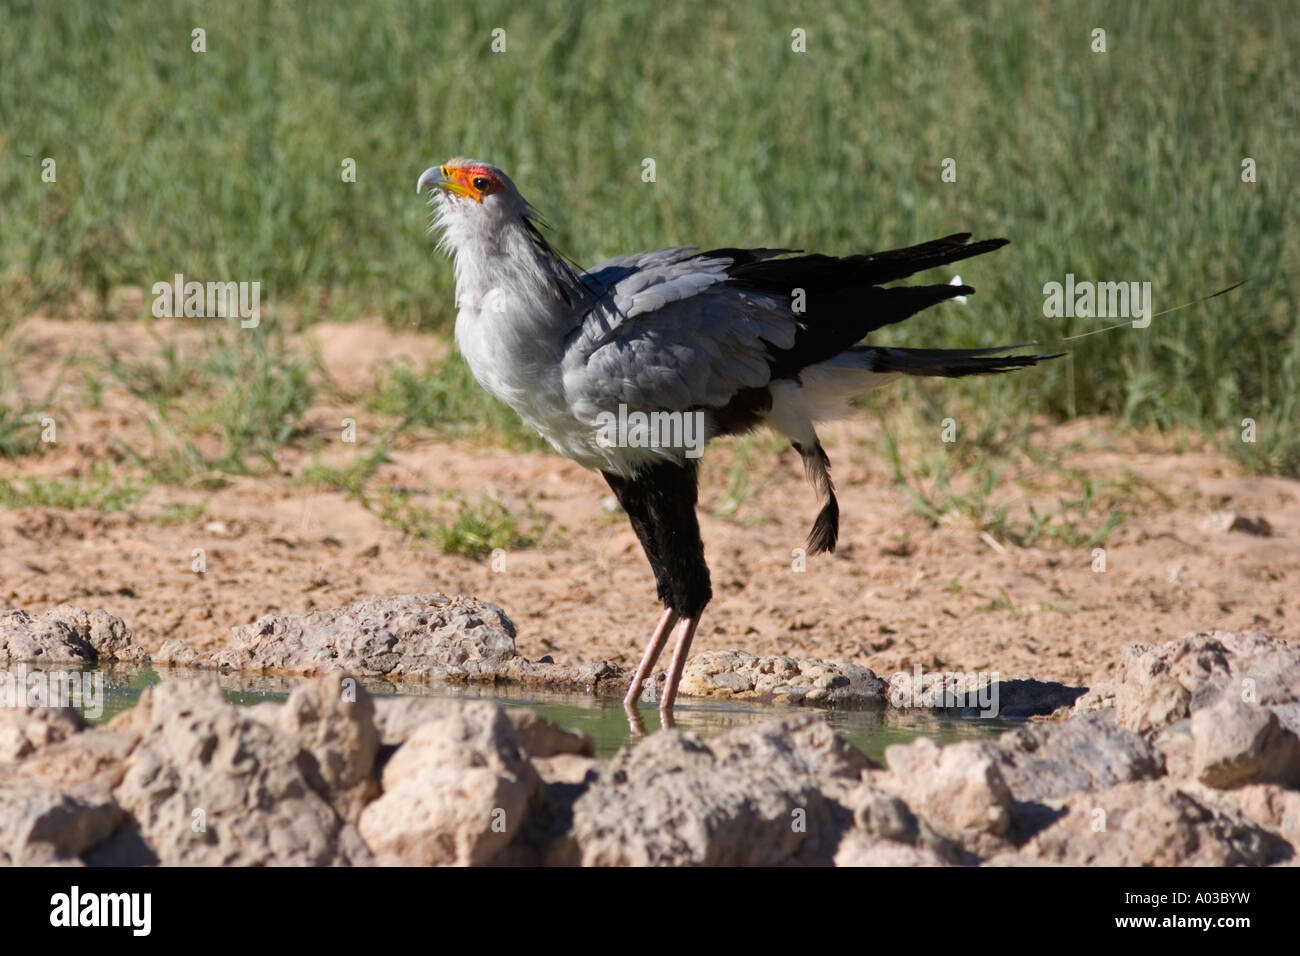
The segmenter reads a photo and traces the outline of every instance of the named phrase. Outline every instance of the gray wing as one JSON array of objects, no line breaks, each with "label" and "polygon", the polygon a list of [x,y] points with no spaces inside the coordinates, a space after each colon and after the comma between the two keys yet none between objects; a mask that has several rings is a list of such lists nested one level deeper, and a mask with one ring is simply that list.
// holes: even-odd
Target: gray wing
[{"label": "gray wing", "polygon": [[583,278],[597,299],[572,337],[564,358],[564,387],[571,408],[580,419],[593,420],[599,412],[615,412],[621,403],[631,410],[681,410],[724,407],[738,390],[766,386],[771,378],[768,345],[785,350],[794,345],[797,325],[788,297],[726,284],[733,257],[698,254],[692,246],[612,259],[589,271]]}]

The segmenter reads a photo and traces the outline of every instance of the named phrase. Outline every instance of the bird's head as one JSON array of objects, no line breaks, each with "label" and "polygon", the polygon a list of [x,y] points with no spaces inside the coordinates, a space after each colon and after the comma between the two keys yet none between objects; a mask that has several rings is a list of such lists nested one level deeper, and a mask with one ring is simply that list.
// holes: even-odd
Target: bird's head
[{"label": "bird's head", "polygon": [[417,194],[430,189],[430,205],[435,209],[435,224],[447,231],[457,231],[465,229],[494,231],[536,214],[507,175],[497,167],[481,161],[464,158],[453,158],[442,164],[425,170],[417,180]]},{"label": "bird's head", "polygon": [[502,170],[485,162],[459,157],[425,170],[417,180],[417,195],[430,188],[430,204],[434,212],[432,229],[441,232],[439,247],[455,254],[459,298],[462,281],[471,289],[477,284],[500,281],[503,263],[513,263],[515,278],[542,291],[547,299],[571,304],[587,292],[577,271],[548,244],[538,227],[543,220]]}]

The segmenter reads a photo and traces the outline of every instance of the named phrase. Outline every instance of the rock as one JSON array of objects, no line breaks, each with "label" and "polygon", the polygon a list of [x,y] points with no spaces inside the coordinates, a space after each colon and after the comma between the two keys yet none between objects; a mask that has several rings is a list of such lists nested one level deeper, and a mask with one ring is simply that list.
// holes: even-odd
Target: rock
[{"label": "rock", "polygon": [[411,696],[380,697],[374,700],[375,714],[375,723],[382,745],[386,747],[396,747],[404,742],[416,728],[427,722],[445,719],[458,713],[464,705],[464,701],[447,697]]},{"label": "rock", "polygon": [[1075,866],[1157,866],[1194,865],[1204,866],[1265,865],[1292,859],[1293,849],[1279,836],[1251,822],[1239,812],[1213,809],[1166,778],[1118,784],[1101,792],[1075,794],[1065,801],[1062,815],[1031,838],[1019,851],[1025,858]]},{"label": "rock", "polygon": [[903,671],[890,675],[887,699],[890,706],[900,710],[920,710],[966,717],[1024,717],[1050,714],[1064,706],[1068,706],[1085,693],[1086,687],[1069,687],[1060,683],[1025,679],[989,681],[989,675],[971,674],[956,675],[942,672],[923,672],[918,664],[912,672]]},{"label": "rock", "polygon": [[1300,792],[1273,785],[1248,785],[1232,792],[1231,796],[1236,798],[1236,804],[1243,816],[1255,823],[1275,831],[1300,852]]},{"label": "rock", "polygon": [[278,708],[278,724],[311,757],[305,770],[315,789],[326,797],[344,819],[355,824],[364,805],[379,795],[379,784],[375,774],[375,762],[380,740],[374,717],[375,711],[373,699],[353,678],[337,673],[312,680],[296,687],[285,704]]},{"label": "rock", "polygon": [[37,750],[68,738],[81,730],[84,724],[76,710],[71,707],[23,706],[13,707],[0,706],[0,763],[22,759]]},{"label": "rock", "polygon": [[852,826],[850,811],[823,792],[823,788],[851,789],[870,762],[830,730],[824,722],[810,715],[729,731],[706,742],[694,734],[669,730],[656,733],[599,767],[595,778],[572,806],[572,825],[566,837],[548,849],[548,862],[590,865],[765,865],[832,862],[843,833]]},{"label": "rock", "polygon": [[153,657],[154,663],[160,665],[165,664],[179,666],[199,666],[201,662],[200,654],[182,640],[175,638],[170,638],[164,642],[160,649]]},{"label": "rock", "polygon": [[1226,694],[1216,705],[1195,711],[1190,721],[1193,750],[1193,771],[1202,784],[1221,789],[1230,789],[1248,784],[1275,783],[1293,787],[1300,786],[1300,737],[1284,726],[1268,707],[1243,702]]},{"label": "rock", "polygon": [[734,671],[724,671],[707,676],[713,689],[724,691],[728,693],[720,696],[732,696],[755,690],[753,680],[746,674]]},{"label": "rock", "polygon": [[[295,614],[272,614],[234,630],[237,646],[203,658],[179,641],[167,641],[159,655],[167,663],[263,673],[309,676],[337,669],[362,677],[430,681],[497,683],[597,694],[624,694],[632,674],[610,661],[557,664],[548,655],[535,662],[515,653],[514,627],[500,608],[466,597],[418,594],[372,597],[346,607]],[[680,692],[687,696],[753,698],[776,703],[878,709],[884,708],[886,684],[868,669],[849,663],[785,657],[759,657],[738,651],[702,653],[688,660]],[[1047,694],[1058,700],[1067,689],[1033,682],[1009,682],[1005,691],[1015,699],[1026,698],[1014,712],[1040,712]],[[645,689],[652,697],[662,672]],[[1017,684],[1036,686],[1021,694]]]},{"label": "rock", "polygon": [[501,708],[491,703],[455,701],[458,706],[416,726],[388,761],[382,774],[383,794],[361,813],[359,828],[368,846],[378,854],[399,859],[409,865],[486,864],[503,851],[525,824],[529,803],[540,793],[541,781],[523,754],[514,727]]},{"label": "rock", "polygon": [[[1075,701],[1072,709],[1074,713],[1081,713],[1115,707],[1116,687],[1115,681],[1108,680],[1097,682]],[[1068,717],[1068,712],[1059,716]]]},{"label": "rock", "polygon": [[530,759],[548,758],[560,755],[575,755],[590,758],[595,756],[595,744],[590,736],[581,732],[567,730],[544,718],[534,710],[527,708],[510,708],[506,714],[513,724],[522,750]]},{"label": "rock", "polygon": [[1272,703],[1268,705],[1270,710],[1277,716],[1282,725],[1288,728],[1294,733],[1300,736],[1300,701],[1295,701],[1288,703]]},{"label": "rock", "polygon": [[523,687],[538,687],[553,691],[573,691],[590,694],[623,695],[630,684],[630,673],[608,661],[572,664],[558,664],[544,658],[535,663],[522,656],[517,656],[506,662],[498,675],[500,679],[518,684]]},{"label": "rock", "polygon": [[1151,740],[1163,756],[1166,772],[1172,777],[1179,779],[1193,778],[1195,774],[1191,720],[1186,718],[1160,729]]},{"label": "rock", "polygon": [[1258,536],[1267,537],[1272,535],[1272,529],[1270,523],[1263,517],[1250,518],[1228,510],[1213,512],[1203,520],[1202,527],[1206,530],[1216,532],[1240,532]]},{"label": "rock", "polygon": [[722,760],[790,762],[808,772],[825,788],[846,782],[856,783],[865,772],[883,769],[834,731],[824,719],[812,714],[796,714],[762,724],[739,728],[719,735],[710,742],[714,751]]},{"label": "rock", "polygon": [[0,780],[0,865],[39,865],[60,862],[77,862],[80,855],[109,836],[122,820],[123,814],[104,788],[91,786],[65,791],[46,781],[22,776]]},{"label": "rock", "polygon": [[219,652],[212,661],[219,667],[307,675],[339,670],[358,676],[491,682],[499,677],[506,663],[516,656],[514,646],[515,627],[498,607],[467,597],[447,597],[436,593],[392,596],[375,596],[342,608],[294,614],[267,614],[252,624],[234,629],[236,648]]},{"label": "rock", "polygon": [[95,650],[99,662],[111,661],[145,666],[150,662],[148,654],[132,642],[131,631],[120,618],[101,609],[89,611],[68,605],[60,605],[46,613],[50,617],[64,622],[80,635],[85,635]]},{"label": "rock", "polygon": [[1003,849],[1012,819],[1013,797],[1001,773],[1002,756],[996,745],[985,742],[960,742],[941,748],[928,738],[922,737],[907,745],[894,745],[886,749],[886,759],[893,774],[881,778],[881,786],[892,790],[939,832],[981,857]]},{"label": "rock", "polygon": [[856,829],[846,834],[836,851],[833,864],[838,867],[933,867],[952,865],[927,847],[885,840],[874,839]]},{"label": "rock", "polygon": [[1272,529],[1270,523],[1263,517],[1250,518],[1242,516],[1236,516],[1229,526],[1227,530],[1242,532],[1253,535],[1264,537],[1272,536]]},{"label": "rock", "polygon": [[1056,801],[1075,793],[1102,790],[1124,782],[1157,778],[1164,774],[1163,756],[1153,743],[1133,732],[1116,726],[1111,712],[1092,711],[1061,723],[1035,723],[1004,734],[995,745],[1001,753],[1000,774],[1016,800],[1022,802],[1041,802]]},{"label": "rock", "polygon": [[689,658],[682,677],[681,692],[689,696],[752,699],[782,703],[828,705],[881,711],[886,705],[887,684],[868,669],[849,663],[778,656],[761,657],[739,651],[703,652]]},{"label": "rock", "polygon": [[95,784],[110,792],[119,785],[126,771],[126,760],[141,738],[137,732],[95,728],[39,750],[20,764],[17,770],[25,775],[41,778],[66,789],[85,784]]},{"label": "rock", "polygon": [[1216,702],[1225,693],[1267,704],[1287,705],[1300,701],[1300,648],[1257,632],[1196,632],[1162,645],[1140,644],[1126,650],[1115,683],[1116,722],[1139,733],[1150,734],[1189,716],[1191,712]]},{"label": "rock", "polygon": [[1170,674],[1167,663],[1159,657],[1146,655],[1133,660],[1131,668],[1125,665],[1116,693],[1117,718],[1120,724],[1141,733],[1149,733],[1187,716],[1189,711],[1190,691]]},{"label": "rock", "polygon": [[865,784],[848,798],[849,805],[854,807],[854,828],[842,839],[834,860],[836,866],[933,866],[971,864],[976,859],[955,843],[943,837],[915,815],[900,798],[869,784]]},{"label": "rock", "polygon": [[538,774],[545,784],[582,784],[587,781],[588,775],[596,771],[600,763],[596,758],[574,754],[558,754],[548,757],[532,758],[532,763]]},{"label": "rock", "polygon": [[[877,767],[811,713],[733,730],[708,739],[671,730],[653,735],[609,760],[596,760],[592,738],[554,725],[533,710],[447,697],[373,698],[338,670],[341,661],[361,662],[395,677],[531,683],[603,692],[626,686],[627,674],[608,662],[572,665],[528,661],[513,652],[513,629],[500,611],[472,600],[418,595],[371,599],[334,612],[267,617],[246,630],[244,647],[221,657],[287,673],[322,673],[306,683],[273,676],[241,677],[238,685],[289,694],[288,703],[235,708],[211,680],[166,679],[106,726],[86,728],[71,708],[0,707],[0,863],[202,865],[328,864],[623,865],[737,864],[940,865],[1258,865],[1300,862],[1300,649],[1254,632],[1198,632],[1169,643],[1131,647],[1114,677],[1088,691],[1031,680],[996,684],[1000,713],[1053,711],[1054,720],[1023,725],[996,740],[938,746],[926,739],[887,749],[890,770]],[[866,669],[832,662],[718,652],[698,655],[688,667],[692,694],[884,708],[886,684]],[[134,654],[125,626],[107,614],[62,607],[39,617],[0,612],[5,653],[26,647],[79,661]],[[159,658],[194,662],[185,645],[170,641]]]},{"label": "rock", "polygon": [[139,840],[164,865],[333,865],[368,861],[369,855],[356,833],[316,791],[304,769],[303,750],[291,736],[244,714],[226,701],[215,681],[201,680],[169,680],[145,690],[135,708],[109,724],[113,730],[137,732],[141,739],[127,759],[125,774],[113,793],[118,803],[132,815]]},{"label": "rock", "polygon": [[146,652],[132,643],[130,631],[121,619],[102,610],[88,611],[68,605],[60,605],[33,617],[22,610],[0,611],[0,661],[29,661],[44,664],[65,664],[78,665],[117,661],[145,666],[150,662]]}]

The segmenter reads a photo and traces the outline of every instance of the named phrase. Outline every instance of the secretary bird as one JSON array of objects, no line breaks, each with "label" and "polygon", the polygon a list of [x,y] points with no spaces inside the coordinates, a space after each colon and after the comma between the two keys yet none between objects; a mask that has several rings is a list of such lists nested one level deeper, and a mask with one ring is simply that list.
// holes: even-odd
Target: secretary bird
[{"label": "secretary bird", "polygon": [[[766,426],[790,440],[822,502],[806,545],[810,555],[835,550],[840,510],[815,423],[848,415],[852,398],[903,375],[952,377],[1003,372],[1037,364],[1055,355],[1001,355],[1017,346],[974,349],[915,349],[862,345],[864,336],[942,301],[975,292],[956,283],[883,288],[885,284],[997,249],[1008,239],[973,241],[961,233],[900,249],[842,257],[796,254],[798,250],[678,247],[614,258],[581,273],[553,250],[538,228],[539,215],[503,171],[485,162],[457,157],[418,176],[417,194],[428,188],[440,247],[454,254],[456,343],[479,385],[511,408],[565,457],[601,472],[628,516],[654,573],[663,610],[624,698],[631,714],[671,632],[677,635],[659,706],[669,720],[685,662],[712,588],[696,514],[699,444],[645,441],[644,428],[611,435],[610,424],[669,413],[700,423],[702,441]],[[685,425],[671,434],[684,439],[693,433]]]}]

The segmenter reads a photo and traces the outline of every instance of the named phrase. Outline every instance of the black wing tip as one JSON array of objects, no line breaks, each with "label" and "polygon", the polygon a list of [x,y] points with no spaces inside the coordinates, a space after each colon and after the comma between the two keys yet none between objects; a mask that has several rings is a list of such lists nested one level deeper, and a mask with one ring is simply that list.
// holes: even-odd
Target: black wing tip
[{"label": "black wing tip", "polygon": [[876,354],[872,358],[873,369],[883,372],[898,372],[910,375],[959,378],[976,375],[999,374],[1033,366],[1060,357],[1066,353],[1037,353],[1025,355],[1004,355],[1006,351],[1027,347],[1022,345],[975,349],[914,349],[889,347],[875,350]]}]

